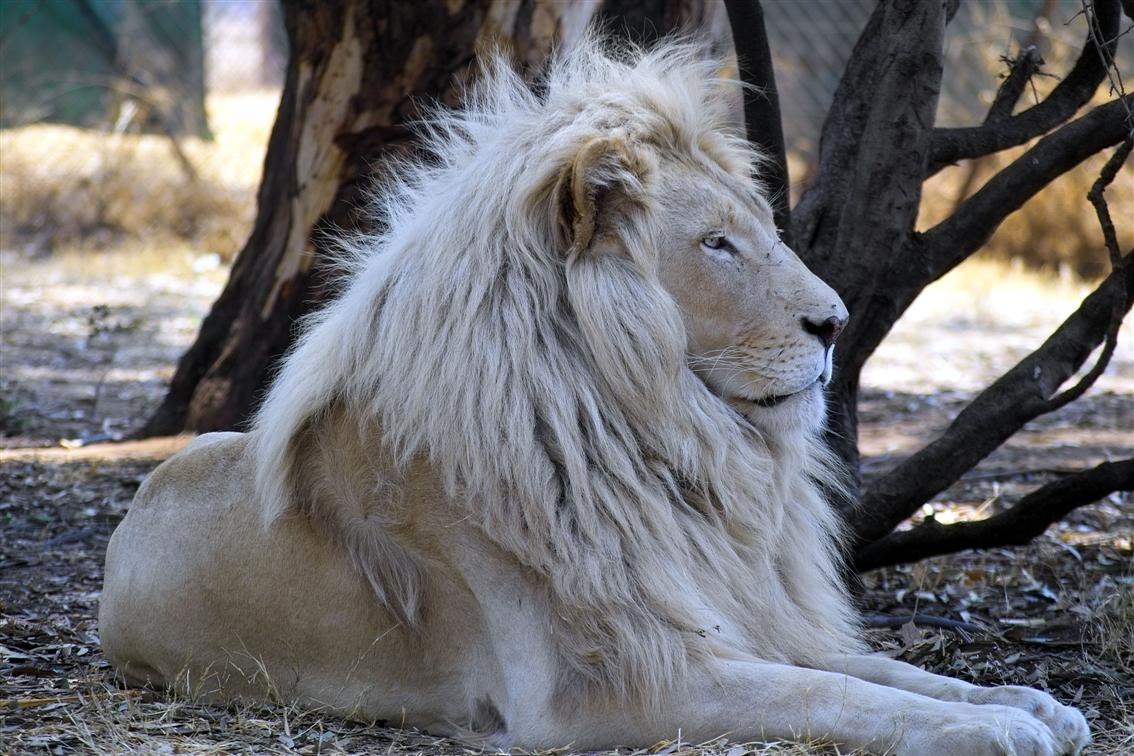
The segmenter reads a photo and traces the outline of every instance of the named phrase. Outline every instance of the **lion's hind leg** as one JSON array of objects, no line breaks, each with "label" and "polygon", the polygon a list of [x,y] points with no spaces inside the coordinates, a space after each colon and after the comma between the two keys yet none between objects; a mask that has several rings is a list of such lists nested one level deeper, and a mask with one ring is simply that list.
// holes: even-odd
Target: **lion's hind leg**
[{"label": "lion's hind leg", "polygon": [[113,676],[115,680],[125,687],[132,688],[144,688],[154,690],[160,690],[166,688],[166,680],[159,670],[143,663],[127,662],[115,663],[113,669]]}]

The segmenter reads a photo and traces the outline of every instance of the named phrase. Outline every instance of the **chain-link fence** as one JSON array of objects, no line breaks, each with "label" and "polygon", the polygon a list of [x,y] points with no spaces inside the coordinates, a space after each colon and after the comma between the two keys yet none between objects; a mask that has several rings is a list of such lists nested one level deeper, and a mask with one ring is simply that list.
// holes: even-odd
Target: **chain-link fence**
[{"label": "chain-link fence", "polygon": [[275,0],[204,0],[205,67],[209,92],[238,92],[243,90],[282,87],[288,46],[279,3]]},{"label": "chain-link fence", "polygon": [[[48,251],[62,246],[103,247],[128,239],[176,239],[201,251],[230,256],[238,248],[251,224],[256,186],[286,64],[286,38],[276,0],[3,0],[0,4],[0,247]],[[1054,73],[1068,70],[1086,35],[1079,0],[971,0],[963,3],[947,34],[947,62],[938,120],[943,125],[972,124],[981,121],[1006,67],[1004,59],[1028,44],[1036,44]],[[820,128],[846,62],[875,5],[875,0],[763,0],[795,179],[803,185],[816,158]],[[709,11],[715,34],[728,36],[722,5]],[[1042,96],[1057,79],[1039,76],[1027,98]],[[967,189],[963,185],[943,192],[947,204]]]},{"label": "chain-link fence", "polygon": [[[1067,71],[1084,42],[1086,28],[1081,0],[970,0],[961,4],[946,34],[946,64],[936,123],[942,126],[974,125],[982,120],[1007,67],[1005,59],[1027,45],[1035,45],[1053,73]],[[789,149],[807,158],[814,156],[821,126],[845,65],[876,4],[876,0],[763,0]],[[1046,93],[1059,79],[1039,76],[1027,101]],[[1120,49],[1120,60],[1130,61],[1129,48]]]},{"label": "chain-link fence", "polygon": [[[945,63],[936,124],[943,126],[977,125],[983,121],[1012,58],[1033,44],[1046,63],[1020,101],[1019,109],[1030,106],[1048,94],[1073,65],[1086,39],[1087,27],[1083,0],[969,0],[962,2],[946,33]],[[762,0],[776,69],[795,194],[809,182],[817,158],[820,129],[845,65],[876,4],[874,0]],[[1106,156],[1094,156],[1052,184],[1003,224],[986,247],[991,255],[1039,267],[1094,276],[1105,272],[1108,263],[1097,221],[1085,197]],[[925,185],[920,224],[925,228],[940,220],[995,173],[1023,151],[1017,148],[940,173]],[[1109,191],[1113,207],[1134,206],[1134,181],[1119,181]],[[1126,37],[1120,39],[1116,57],[1118,71],[1134,72],[1134,44]],[[1124,248],[1134,242],[1134,233],[1127,224],[1120,224]],[[1111,86],[1101,86],[1096,101],[1112,98]]]}]

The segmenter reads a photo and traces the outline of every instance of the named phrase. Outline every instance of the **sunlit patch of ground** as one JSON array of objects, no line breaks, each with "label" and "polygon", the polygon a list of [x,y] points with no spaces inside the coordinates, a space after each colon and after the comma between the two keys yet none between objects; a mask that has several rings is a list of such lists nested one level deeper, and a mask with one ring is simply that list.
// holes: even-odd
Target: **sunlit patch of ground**
[{"label": "sunlit patch of ground", "polygon": [[[11,250],[2,253],[0,410],[7,432],[0,454],[0,742],[12,751],[338,753],[465,753],[462,744],[280,707],[257,708],[208,706],[115,686],[99,650],[95,619],[105,543],[146,473],[185,439],[107,444],[102,441],[135,431],[158,403],[177,358],[192,341],[202,316],[224,283],[225,269],[216,257],[181,245],[156,250],[139,246],[114,253],[71,252],[44,257]],[[864,575],[862,602],[867,611],[902,616],[915,611],[967,623],[967,631],[906,626],[870,631],[876,646],[927,668],[987,684],[1016,683],[1045,688],[1086,711],[1095,729],[1094,754],[1121,754],[1134,749],[1129,701],[1134,697],[1134,583],[1131,570],[1134,503],[1126,493],[1077,511],[1030,546],[943,557]],[[885,469],[943,429],[973,393],[1040,343],[1086,292],[1082,284],[1046,280],[1001,266],[968,266],[927,292],[868,366],[864,379],[861,432],[868,475]],[[1085,398],[1035,423],[921,512],[946,521],[986,516],[1054,477],[1104,460],[1134,455],[1134,358],[1128,326],[1110,371]],[[745,746],[718,741],[702,747],[666,742],[657,751],[692,754],[817,753],[819,748]]]},{"label": "sunlit patch of ground", "polygon": [[0,369],[0,446],[56,444],[61,438],[81,442],[119,438],[138,429],[159,402],[176,360],[193,338],[202,315],[223,285],[225,261],[233,256],[250,231],[265,147],[279,98],[278,91],[213,94],[206,100],[214,140],[184,138],[175,145],[162,135],[112,134],[42,123],[0,131]]},{"label": "sunlit patch of ground", "polygon": [[116,440],[139,429],[160,401],[177,360],[194,338],[202,316],[221,289],[227,274],[216,255],[201,255],[183,247],[121,249],[111,253],[71,252],[38,259],[12,251],[0,251],[3,279],[0,312],[0,447],[55,445],[62,440]]},{"label": "sunlit patch of ground", "polygon": [[[1016,265],[974,258],[923,291],[864,369],[861,382],[867,389],[923,395],[957,392],[967,395],[980,390],[1035,349],[1068,316],[1074,311],[1095,286],[1074,278],[1042,276]],[[1119,344],[1109,370],[1095,385],[1093,393],[1134,394],[1134,327],[1128,321],[1120,331]]]}]

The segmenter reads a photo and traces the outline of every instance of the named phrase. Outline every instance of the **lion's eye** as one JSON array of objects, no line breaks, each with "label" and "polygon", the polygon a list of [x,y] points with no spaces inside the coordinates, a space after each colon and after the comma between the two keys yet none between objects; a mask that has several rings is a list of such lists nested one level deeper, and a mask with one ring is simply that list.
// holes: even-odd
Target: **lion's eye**
[{"label": "lion's eye", "polygon": [[724,235],[719,234],[715,234],[704,237],[701,241],[702,246],[710,250],[723,252],[734,255],[736,254],[736,250]]}]

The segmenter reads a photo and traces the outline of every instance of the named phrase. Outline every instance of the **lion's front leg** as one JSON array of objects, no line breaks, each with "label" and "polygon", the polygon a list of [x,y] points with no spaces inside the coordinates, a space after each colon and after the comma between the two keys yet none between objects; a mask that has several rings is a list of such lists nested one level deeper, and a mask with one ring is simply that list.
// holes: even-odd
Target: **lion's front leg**
[{"label": "lion's front leg", "polygon": [[944,701],[836,673],[776,664],[719,660],[691,672],[688,686],[667,696],[661,711],[647,714],[614,704],[575,709],[569,714],[543,712],[543,717],[516,719],[512,732],[513,744],[534,747],[570,746],[583,749],[618,744],[641,747],[681,733],[686,741],[697,742],[725,735],[735,740],[820,740],[877,753],[916,756],[936,754],[1055,756],[1065,751],[1045,724],[1019,708]]},{"label": "lion's front leg", "polygon": [[931,697],[943,701],[965,702],[970,704],[1009,706],[1026,711],[1047,725],[1059,742],[1063,752],[1076,753],[1090,741],[1090,733],[1086,720],[1078,710],[1062,704],[1045,692],[1021,686],[982,687],[959,680],[927,672],[909,664],[878,655],[837,655],[825,660],[822,667],[828,670],[850,675],[859,679]]},{"label": "lion's front leg", "polygon": [[453,538],[466,538],[465,548],[452,550],[461,560],[457,563],[481,606],[493,643],[494,671],[484,693],[499,714],[500,726],[492,741],[500,747],[602,749],[617,746],[646,747],[680,734],[686,741],[701,742],[725,735],[735,741],[770,740],[823,740],[877,753],[914,756],[935,754],[1056,756],[1068,750],[1044,723],[1021,708],[944,700],[869,681],[847,673],[717,657],[691,662],[680,685],[656,691],[657,705],[645,709],[622,696],[578,688],[576,696],[563,697],[563,661],[548,629],[555,620],[543,584],[473,532],[450,530]]}]

